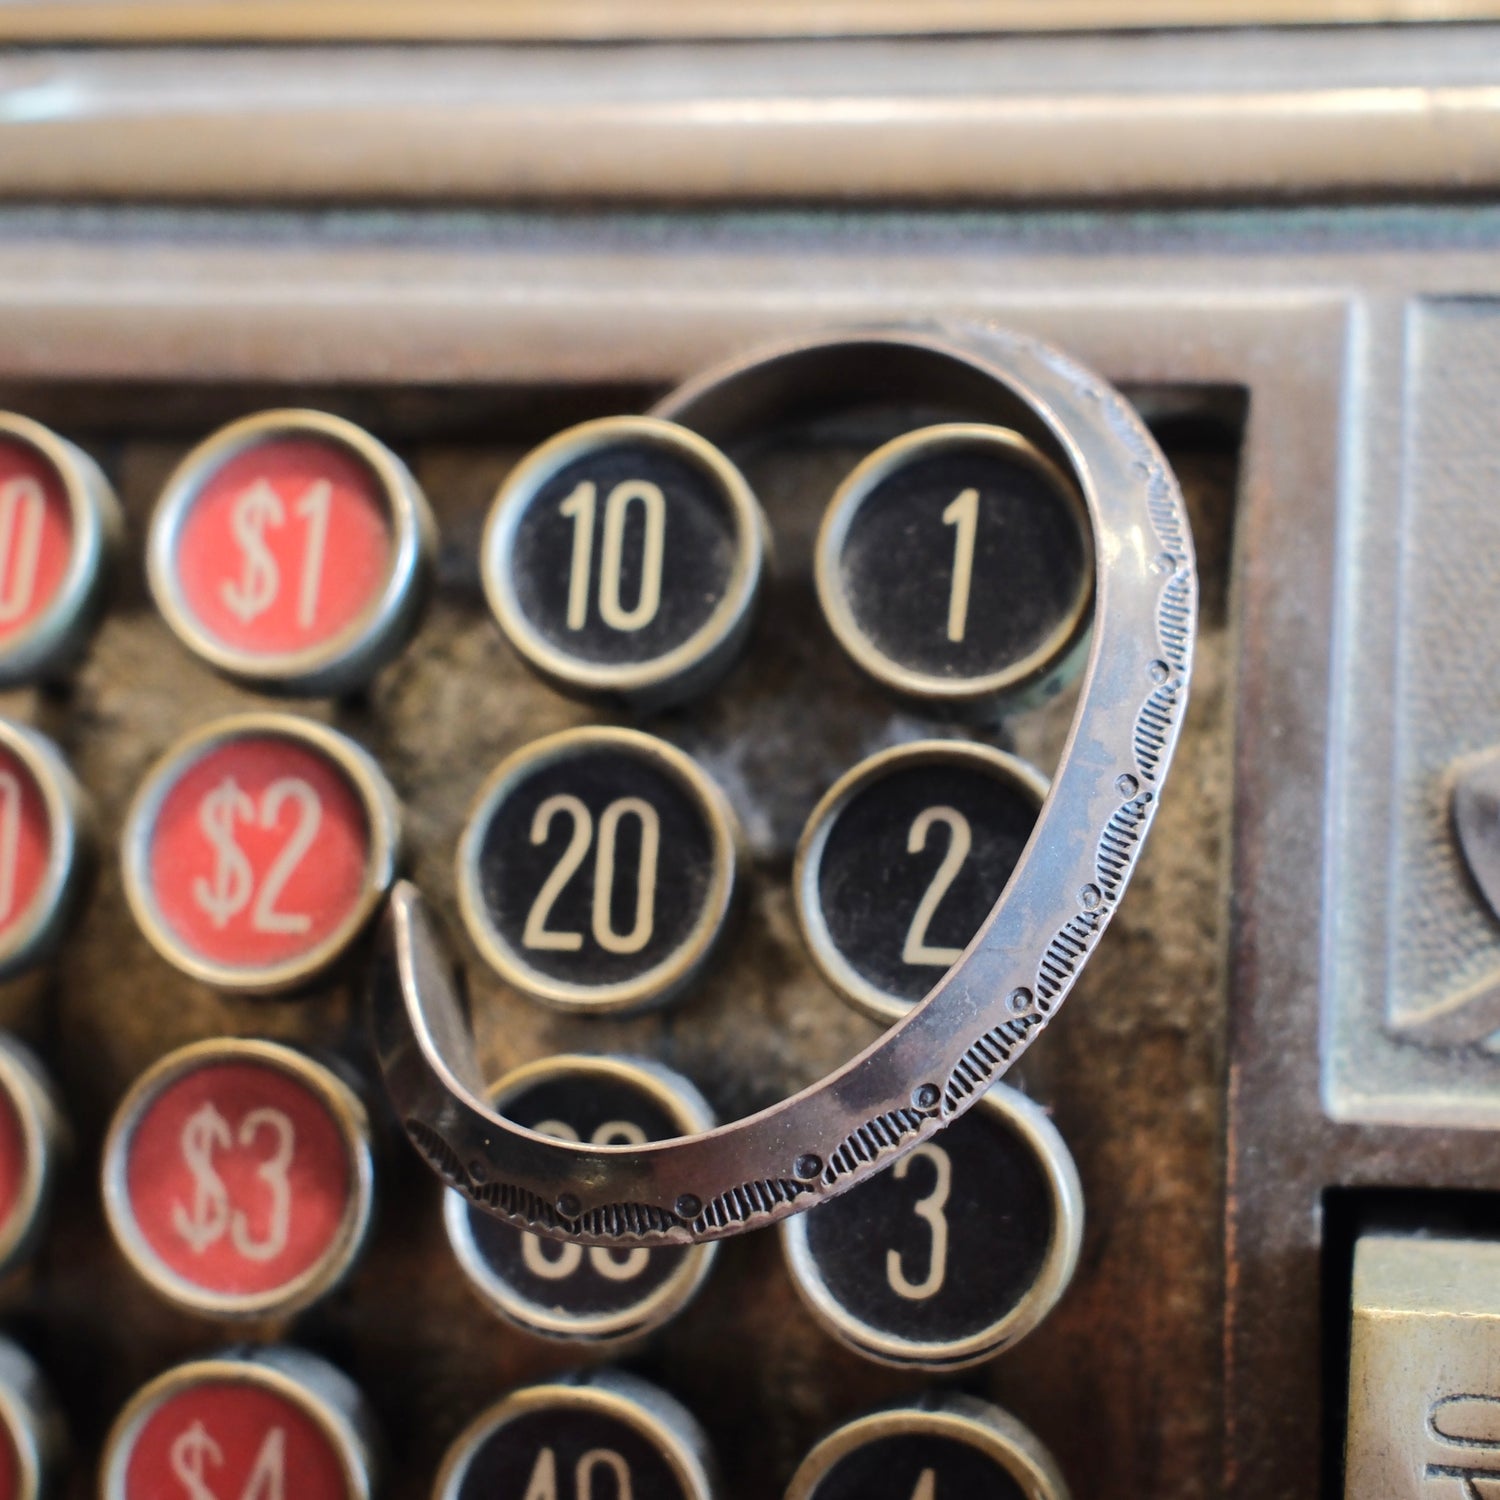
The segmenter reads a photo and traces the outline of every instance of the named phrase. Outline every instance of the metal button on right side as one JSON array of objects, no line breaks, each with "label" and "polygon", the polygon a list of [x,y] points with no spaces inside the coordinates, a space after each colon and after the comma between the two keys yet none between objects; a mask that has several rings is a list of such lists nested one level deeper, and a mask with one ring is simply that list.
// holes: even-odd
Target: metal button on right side
[{"label": "metal button on right side", "polygon": [[875,1413],[841,1427],[820,1442],[798,1468],[786,1493],[786,1500],[984,1500],[1068,1500],[1069,1492],[1055,1460],[1034,1434],[1010,1414],[986,1402],[959,1394]]},{"label": "metal button on right side", "polygon": [[[712,1244],[619,1250],[549,1242],[483,1213],[450,1189],[444,1199],[445,1227],[457,1259],[480,1295],[500,1314],[523,1329],[548,1337],[594,1342],[632,1337],[659,1326],[680,1312],[702,1286],[718,1247]],[[491,1101],[502,1114],[540,1133],[601,1145],[627,1145],[708,1131],[715,1124],[708,1104],[688,1080],[661,1065],[641,1060],[594,1056],[557,1056],[517,1069],[500,1080],[491,1092]]]},{"label": "metal button on right side", "polygon": [[820,603],[836,638],[864,672],[902,696],[964,716],[989,717],[1005,704],[1024,705],[1051,693],[1080,665],[1089,627],[1094,584],[1093,542],[1088,514],[1077,485],[1027,439],[1007,428],[957,423],[924,428],[899,437],[872,453],[845,479],[828,507],[816,547],[815,576]]},{"label": "metal button on right side", "polygon": [[796,1288],[816,1317],[834,1336],[867,1358],[897,1366],[944,1371],[976,1364],[1015,1344],[1040,1323],[1065,1291],[1076,1265],[1083,1225],[1082,1191],[1074,1162],[1059,1132],[1039,1106],[1004,1084],[995,1084],[969,1113],[865,1183],[781,1224],[782,1245]]},{"label": "metal button on right side", "polygon": [[934,739],[907,744],[871,756],[844,775],[824,796],[810,817],[799,844],[794,883],[799,918],[811,954],[828,981],[857,1008],[883,1023],[900,1019],[957,961],[1000,897],[1030,837],[1047,790],[1047,781],[1023,760],[985,745]]},{"label": "metal button on right side", "polygon": [[496,1496],[628,1496],[635,1500],[715,1500],[714,1464],[704,1432],[691,1414],[669,1394],[643,1380],[613,1369],[568,1377],[516,1391],[479,1416],[448,1450],[433,1490],[433,1500],[496,1500]]}]

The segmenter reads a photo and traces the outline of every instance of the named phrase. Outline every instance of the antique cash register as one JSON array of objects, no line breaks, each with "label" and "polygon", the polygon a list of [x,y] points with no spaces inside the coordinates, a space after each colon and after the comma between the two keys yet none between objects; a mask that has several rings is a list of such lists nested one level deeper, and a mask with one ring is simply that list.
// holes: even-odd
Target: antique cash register
[{"label": "antique cash register", "polygon": [[487,0],[0,0],[0,1500],[1485,1500],[1500,1493],[1500,124],[1500,7],[1483,0],[1055,0]]}]

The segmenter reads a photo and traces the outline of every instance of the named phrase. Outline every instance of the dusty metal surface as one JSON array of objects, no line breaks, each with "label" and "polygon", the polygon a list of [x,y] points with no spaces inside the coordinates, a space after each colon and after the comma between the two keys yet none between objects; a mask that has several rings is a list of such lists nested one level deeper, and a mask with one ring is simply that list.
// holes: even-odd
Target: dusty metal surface
[{"label": "dusty metal surface", "polygon": [[[1025,1070],[1078,1154],[1092,1214],[1077,1284],[1047,1325],[982,1378],[1053,1444],[1079,1493],[1307,1497],[1337,1460],[1349,1234],[1370,1189],[1426,1189],[1402,1211],[1426,1223],[1473,1201],[1433,1190],[1500,1190],[1500,1148],[1477,1131],[1330,1122],[1318,1038],[1352,990],[1324,988],[1341,906],[1324,898],[1329,799],[1373,819],[1389,792],[1364,759],[1332,757],[1344,680],[1383,694],[1393,658],[1362,625],[1397,613],[1349,616],[1351,564],[1338,545],[1399,478],[1405,320],[1429,298],[1481,313],[1499,288],[1500,219],[1485,209],[1110,216],[465,216],[15,212],[0,222],[3,395],[99,451],[123,486],[136,529],[171,460],[214,422],[298,392],[365,421],[415,461],[445,525],[447,584],[424,633],[368,701],[338,711],[384,759],[412,809],[416,872],[451,913],[451,853],[469,793],[503,749],[588,716],[530,682],[498,645],[480,604],[473,561],[482,507],[515,450],[579,416],[633,406],[700,364],[768,338],[840,320],[988,315],[1056,341],[1139,394],[1187,487],[1205,575],[1204,643],[1178,780],[1134,892],[1080,995]],[[861,754],[919,726],[859,684],[818,628],[810,587],[797,579],[820,503],[871,435],[794,442],[786,485],[763,483],[788,569],[752,659],[695,716],[672,724],[738,797],[774,783],[776,798],[748,821],[762,861],[740,946],[682,1021],[663,1024],[663,1053],[731,1114],[814,1077],[870,1033],[816,982],[798,947],[782,861],[818,791]],[[701,1304],[655,1343],[640,1366],[676,1389],[714,1392],[709,1421],[748,1494],[768,1492],[831,1420],[899,1388],[808,1328],[765,1235],[728,1247]],[[435,1219],[397,1212],[349,1300],[303,1331],[348,1361],[396,1421],[410,1485],[455,1426],[498,1389],[565,1357],[477,1325],[461,1286],[429,1273],[445,1254]],[[218,1001],[167,976],[131,931],[109,866],[78,941],[51,983],[18,987],[6,1005],[49,1039],[82,1120],[85,1164],[109,1103],[151,1058],[190,1035],[342,1026],[343,1002],[300,1010]],[[245,700],[176,653],[132,574],[71,700],[10,700],[61,734],[111,825],[153,751],[189,721]],[[85,1433],[146,1369],[208,1336],[144,1303],[103,1249],[86,1169],[27,1316],[62,1368],[87,1368],[99,1326],[110,1330],[109,1375],[78,1390]],[[564,1024],[511,1001],[474,969],[489,1072],[578,1040]],[[1173,412],[1224,407],[1226,387],[1244,397],[1244,443],[1201,452]],[[817,752],[778,763],[775,746],[823,701],[837,707]],[[1420,1054],[1390,1042],[1379,1011],[1350,1013],[1378,1067]],[[1451,1048],[1431,1065],[1481,1088],[1494,1058]],[[422,1169],[398,1155],[388,1180],[396,1198],[423,1191]],[[1020,734],[1019,747],[1046,760],[1050,714]],[[589,1029],[594,1046],[629,1047],[627,1022]],[[1227,941],[1228,1056],[1218,975]],[[1482,380],[1453,395],[1485,411]]]},{"label": "dusty metal surface", "polygon": [[1491,192],[1500,182],[1500,28],[1476,26],[1223,32],[1156,31],[1110,37],[1050,36],[565,47],[514,46],[9,48],[0,54],[0,197],[136,201],[687,203],[1000,203],[1431,198]]},{"label": "dusty metal surface", "polygon": [[[1227,817],[1224,582],[1235,460],[1233,429],[1181,423],[1163,433],[1187,489],[1200,545],[1211,560],[1205,660],[1181,753],[1182,796],[1167,805],[1139,884],[1074,1002],[1079,1015],[1024,1071],[1078,1154],[1090,1216],[1080,1273],[1063,1305],[1029,1342],[964,1383],[997,1394],[1052,1444],[1080,1494],[1212,1495],[1218,1443],[1219,1160],[1222,907],[1218,874]],[[700,993],[666,1016],[612,1022],[553,1015],[504,988],[464,945],[489,1074],[556,1050],[584,1047],[655,1054],[697,1081],[723,1117],[768,1102],[849,1054],[876,1030],[832,996],[800,945],[789,890],[792,847],[818,792],[860,754],[925,729],[860,680],[819,626],[810,575],[811,535],[835,479],[890,425],[790,435],[780,450],[745,456],[777,532],[779,567],[772,602],[745,664],[704,704],[653,724],[702,758],[736,800],[756,848],[748,904],[728,952]],[[107,1244],[96,1193],[97,1148],[108,1110],[140,1070],[175,1043],[230,1031],[360,1046],[344,987],[296,1004],[220,999],[166,968],[133,927],[109,858],[78,934],[49,976],[9,988],[3,1014],[38,1041],[61,1078],[80,1134],[79,1164],[66,1189],[62,1224],[11,1315],[63,1386],[84,1450],[131,1388],[175,1356],[215,1346],[223,1335],[157,1305]],[[503,646],[481,603],[473,543],[491,490],[516,452],[582,398],[558,392],[538,392],[540,410],[495,421],[482,390],[457,396],[439,440],[378,391],[313,393],[369,421],[414,464],[444,527],[444,588],[420,636],[367,700],[331,712],[378,754],[408,802],[414,873],[454,921],[452,855],[472,792],[501,754],[545,731],[596,717],[533,681]],[[580,1358],[508,1330],[479,1312],[443,1241],[436,1185],[393,1130],[382,1169],[383,1211],[370,1260],[345,1294],[299,1321],[294,1334],[345,1365],[374,1397],[394,1447],[400,1500],[422,1495],[445,1440],[499,1392]],[[100,638],[69,695],[8,701],[60,737],[97,799],[108,839],[146,763],[182,728],[255,699],[190,661],[149,607],[140,579],[139,539],[157,484],[210,417],[260,399],[237,391],[158,398],[156,421],[120,414],[111,391],[52,387],[30,399],[107,461],[130,515],[131,560]],[[776,1493],[801,1455],[836,1421],[923,1382],[865,1364],[817,1329],[787,1283],[774,1233],[727,1246],[699,1303],[630,1359],[700,1413],[725,1460],[735,1500]],[[1070,703],[1011,723],[1003,739],[1046,765],[1057,757]]]}]

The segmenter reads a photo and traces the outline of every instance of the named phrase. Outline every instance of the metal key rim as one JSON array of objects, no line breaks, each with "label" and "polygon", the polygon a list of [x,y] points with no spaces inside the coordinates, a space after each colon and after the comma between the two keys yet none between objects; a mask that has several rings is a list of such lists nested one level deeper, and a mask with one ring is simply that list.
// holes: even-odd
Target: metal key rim
[{"label": "metal key rim", "polygon": [[[688,1246],[681,1265],[646,1298],[619,1312],[588,1315],[566,1314],[521,1295],[511,1283],[496,1275],[475,1244],[469,1218],[474,1206],[462,1195],[450,1189],[444,1192],[443,1212],[446,1234],[459,1264],[484,1299],[514,1325],[543,1336],[600,1345],[634,1337],[662,1325],[684,1308],[699,1293],[715,1259],[716,1244]],[[649,1093],[656,1105],[681,1126],[684,1136],[713,1129],[714,1117],[706,1101],[688,1079],[648,1059],[626,1056],[568,1053],[535,1060],[508,1072],[488,1092],[488,1101],[496,1110],[533,1083],[565,1077],[609,1076]]]},{"label": "metal key rim", "polygon": [[24,1142],[25,1168],[22,1186],[0,1242],[0,1274],[7,1272],[24,1258],[34,1244],[53,1186],[61,1123],[59,1111],[38,1060],[14,1038],[0,1032],[0,1086],[15,1115]]},{"label": "metal key rim", "polygon": [[119,504],[101,469],[87,453],[41,424],[16,413],[0,412],[0,439],[8,439],[34,451],[51,467],[64,488],[71,520],[72,544],[68,565],[51,604],[36,619],[0,649],[0,685],[17,685],[45,672],[55,662],[68,656],[92,622],[94,598],[103,584],[103,573],[122,527]]},{"label": "metal key rim", "polygon": [[[348,420],[312,409],[288,408],[253,413],[216,430],[191,450],[167,479],[151,519],[147,548],[147,577],[153,599],[176,636],[204,661],[226,676],[271,690],[312,695],[343,690],[374,672],[396,651],[417,604],[425,558],[434,549],[435,525],[423,494],[407,467],[375,437]],[[298,650],[274,652],[235,647],[219,639],[194,615],[178,568],[177,553],[182,531],[205,486],[226,463],[270,440],[310,437],[353,456],[370,476],[386,511],[391,541],[389,570],[377,593],[360,615],[330,639]]]},{"label": "metal key rim", "polygon": [[[128,1463],[141,1430],[164,1403],[200,1385],[244,1385],[265,1390],[285,1401],[309,1419],[328,1443],[338,1462],[348,1496],[355,1500],[372,1500],[370,1444],[357,1416],[329,1397],[336,1394],[357,1401],[357,1392],[342,1372],[302,1350],[273,1345],[244,1355],[231,1352],[187,1361],[167,1369],[136,1391],[113,1422],[104,1444],[106,1459],[100,1482],[102,1500],[131,1500],[127,1487]],[[339,1390],[326,1392],[310,1384],[309,1378],[337,1380]]]},{"label": "metal key rim", "polygon": [[520,1388],[485,1409],[462,1430],[446,1452],[432,1489],[432,1500],[461,1500],[467,1466],[494,1435],[524,1416],[560,1406],[602,1415],[631,1428],[663,1456],[686,1500],[713,1500],[714,1490],[706,1454],[706,1438],[690,1411],[665,1391],[623,1371],[604,1368],[570,1381],[564,1377]]},{"label": "metal key rim", "polygon": [[888,395],[894,373],[1024,432],[1072,471],[1089,507],[1098,570],[1094,626],[1079,704],[1046,801],[1011,883],[959,962],[922,1002],[868,1048],[813,1086],[754,1115],[682,1141],[628,1148],[580,1147],[517,1129],[486,1110],[468,1028],[417,891],[402,884],[393,892],[373,991],[375,1038],[387,1085],[408,1134],[438,1174],[490,1211],[541,1233],[591,1243],[682,1243],[728,1235],[772,1221],[850,1187],[972,1106],[1038,1035],[1067,994],[1118,903],[1148,830],[1185,711],[1196,613],[1196,575],[1182,494],[1139,416],[1097,376],[1036,340],[986,327],[954,332],[878,331],[798,340],[703,375],[667,399],[657,411],[723,439],[829,387],[835,375]]},{"label": "metal key rim", "polygon": [[918,1002],[901,1000],[882,990],[853,967],[832,938],[819,896],[822,856],[838,816],[853,799],[892,772],[900,769],[957,759],[1010,784],[1041,807],[1048,789],[1048,779],[1017,755],[971,741],[925,739],[894,746],[866,758],[845,772],[823,795],[808,818],[797,846],[792,882],[799,924],[811,956],[828,983],[855,1008],[884,1026],[899,1020]]},{"label": "metal key rim", "polygon": [[40,1500],[49,1491],[63,1436],[59,1414],[41,1372],[27,1351],[7,1338],[0,1338],[0,1423],[4,1424],[16,1462],[16,1488],[13,1500]]},{"label": "metal key rim", "polygon": [[0,944],[0,980],[11,977],[44,958],[57,942],[71,914],[71,892],[83,846],[83,827],[86,818],[84,794],[60,750],[40,732],[10,720],[0,719],[0,747],[14,755],[28,773],[42,800],[48,823],[48,852],[45,872],[30,906]]},{"label": "metal key rim", "polygon": [[[198,1314],[230,1321],[300,1312],[340,1285],[350,1275],[364,1248],[373,1222],[375,1176],[368,1115],[357,1095],[336,1073],[290,1047],[270,1041],[225,1037],[190,1043],[161,1058],[137,1078],[113,1114],[102,1151],[102,1197],[109,1227],[134,1271],[164,1300]],[[335,1126],[346,1151],[348,1167],[347,1205],[335,1234],[317,1262],[295,1278],[268,1291],[247,1293],[216,1292],[178,1274],[158,1256],[139,1223],[129,1189],[130,1155],[136,1132],[149,1109],[168,1087],[202,1068],[236,1064],[262,1068],[289,1077],[316,1098]]]},{"label": "metal key rim", "polygon": [[[484,781],[466,820],[456,856],[456,880],[460,913],[472,940],[491,968],[506,982],[553,1009],[596,1015],[624,1015],[670,1002],[708,961],[722,934],[739,882],[739,857],[743,840],[734,811],[718,785],[690,756],[664,740],[641,731],[608,726],[585,726],[557,732],[527,743],[503,759]],[[482,860],[489,829],[504,799],[532,775],[576,753],[603,748],[637,758],[674,782],[702,815],[711,847],[712,870],[700,915],[680,945],[647,970],[630,978],[599,985],[578,984],[552,976],[531,963],[492,921],[483,892]]]},{"label": "metal key rim", "polygon": [[1044,1109],[1005,1083],[992,1086],[973,1113],[986,1112],[1034,1153],[1046,1184],[1052,1218],[1047,1248],[1035,1279],[1000,1319],[964,1338],[945,1341],[914,1341],[886,1334],[856,1318],[831,1292],[808,1242],[808,1214],[783,1219],[778,1229],[796,1291],[823,1326],[841,1342],[863,1356],[892,1367],[952,1371],[969,1368],[1017,1344],[1047,1317],[1071,1282],[1082,1241],[1084,1208],[1082,1188],[1070,1150]]},{"label": "metal key rim", "polygon": [[[679,679],[687,679],[732,641],[754,603],[765,572],[769,532],[759,502],[741,472],[718,448],[688,428],[650,416],[623,416],[588,420],[553,436],[527,454],[500,485],[485,524],[480,549],[481,578],[486,598],[503,634],[524,660],[543,676],[580,694],[647,695]],[[561,650],[531,621],[521,602],[510,565],[516,532],[540,489],[569,464],[602,444],[635,436],[672,452],[709,477],[722,495],[730,511],[736,542],[734,560],[724,593],[708,617],[689,637],[658,657],[643,662],[621,663],[592,662]]]},{"label": "metal key rim", "polygon": [[[181,971],[213,987],[236,993],[275,994],[306,985],[337,961],[371,919],[394,878],[401,842],[401,812],[397,798],[376,761],[356,742],[328,726],[295,714],[251,712],[226,716],[197,727],[173,743],[148,770],[127,811],[122,839],[122,872],[126,900],[140,928],[155,950]],[[365,816],[368,848],[362,893],[343,923],[306,953],[272,963],[239,965],[211,958],[198,952],[169,925],[156,900],[151,872],[151,843],[164,801],[196,760],[237,739],[283,738],[328,759],[353,791]]]},{"label": "metal key rim", "polygon": [[1001,1408],[972,1397],[953,1395],[927,1405],[884,1409],[850,1421],[824,1437],[798,1465],[784,1500],[815,1500],[819,1485],[842,1459],[870,1443],[893,1437],[911,1435],[944,1438],[978,1449],[999,1466],[1034,1500],[1068,1500],[1068,1491],[1052,1457],[1030,1430]]},{"label": "metal key rim", "polygon": [[[955,422],[927,426],[894,438],[865,457],[838,486],[821,523],[815,549],[815,583],[825,619],[843,649],[868,676],[902,696],[952,705],[968,705],[1016,697],[1055,672],[1059,663],[1073,656],[1076,643],[1087,629],[1094,574],[1089,516],[1079,491],[1058,466],[1018,432],[1001,426]],[[1032,468],[1063,499],[1080,528],[1085,553],[1078,588],[1063,614],[1038,644],[1009,665],[974,677],[949,677],[907,666],[881,649],[860,624],[850,601],[841,566],[843,547],[861,506],[882,482],[916,453],[947,445],[991,447]]]}]

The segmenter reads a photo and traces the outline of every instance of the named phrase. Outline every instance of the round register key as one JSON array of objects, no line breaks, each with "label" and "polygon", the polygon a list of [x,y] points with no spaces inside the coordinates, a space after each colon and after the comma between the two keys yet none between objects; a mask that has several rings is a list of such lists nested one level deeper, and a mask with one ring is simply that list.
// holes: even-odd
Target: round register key
[{"label": "round register key", "polygon": [[611,1369],[568,1377],[519,1390],[484,1412],[460,1435],[446,1455],[433,1490],[433,1500],[494,1500],[498,1497],[617,1497],[632,1500],[713,1500],[717,1490],[707,1437],[691,1414],[666,1392],[635,1377]]},{"label": "round register key", "polygon": [[103,1189],[106,1214],[116,1241],[136,1271],[166,1300],[198,1314],[226,1319],[281,1316],[302,1309],[333,1290],[350,1271],[364,1247],[371,1221],[373,1173],[368,1117],[358,1095],[336,1073],[289,1047],[263,1041],[220,1039],[190,1045],[167,1056],[142,1075],[116,1111],[104,1150]]},{"label": "round register key", "polygon": [[0,1277],[26,1262],[38,1247],[48,1219],[59,1162],[68,1138],[54,1089],[37,1058],[15,1038],[0,1033]]},{"label": "round register key", "polygon": [[[483,1213],[452,1189],[444,1195],[445,1225],[455,1256],[480,1295],[500,1315],[533,1334],[596,1343],[636,1336],[658,1327],[681,1311],[701,1287],[717,1251],[716,1244],[621,1250],[550,1242]],[[628,1145],[704,1132],[715,1124],[710,1108],[694,1086],[680,1075],[654,1062],[601,1056],[557,1056],[517,1069],[499,1081],[489,1097],[501,1114],[540,1133],[602,1145]]]},{"label": "round register key", "polygon": [[48,678],[67,666],[81,649],[98,615],[106,569],[119,543],[121,524],[119,505],[104,475],[88,455],[42,425],[14,413],[0,412],[0,688]]},{"label": "round register key", "polygon": [[460,906],[467,928],[484,957],[503,978],[540,1000],[563,1009],[600,1013],[630,1011],[677,996],[703,968],[722,933],[735,891],[740,838],[737,821],[724,795],[690,757],[663,741],[637,731],[597,727],[562,732],[534,742],[504,760],[484,785],[460,842],[457,865]]},{"label": "round register key", "polygon": [[100,1500],[220,1500],[282,1497],[286,1500],[371,1500],[378,1488],[377,1445],[372,1421],[362,1396],[343,1373],[320,1358],[289,1346],[232,1351],[170,1368],[136,1393],[117,1419],[107,1439],[101,1464]]},{"label": "round register key", "polygon": [[1001,895],[1029,839],[1047,791],[1047,780],[1025,762],[1004,752],[969,742],[935,740],[910,743],[874,755],[850,770],[825,794],[811,815],[799,843],[794,882],[799,919],[812,956],[830,983],[857,1008],[881,1022],[896,1021],[930,990],[961,955]]},{"label": "round register key", "polygon": [[355,691],[401,649],[415,625],[435,544],[434,522],[415,479],[396,456],[362,429],[341,418],[310,410],[278,410],[254,415],[224,427],[189,453],[168,480],[153,517],[147,555],[150,589],[166,621],[189,648],[224,674],[262,688],[306,695]]},{"label": "round register key", "polygon": [[903,696],[966,716],[990,717],[1004,704],[1022,706],[1045,697],[1081,665],[1091,613],[1094,567],[1089,517],[1076,485],[1029,441],[1009,429],[975,424],[946,424],[913,431],[881,447],[859,464],[838,489],[824,518],[816,549],[815,579],[824,614],[843,647],[868,675]]},{"label": "round register key", "polygon": [[1055,1459],[1034,1434],[1009,1413],[976,1398],[955,1394],[925,1399],[910,1406],[878,1411],[839,1428],[816,1446],[795,1473],[785,1500],[965,1500],[1069,1500],[1068,1489]]},{"label": "round register key", "polygon": [[0,720],[0,979],[10,978],[42,961],[55,949],[73,912],[82,882],[89,822],[84,795],[57,746],[39,732],[10,720]]},{"label": "round register key", "polygon": [[0,1338],[0,1500],[49,1500],[57,1494],[57,1484],[63,1464],[65,1437],[63,1422],[48,1385],[30,1355],[8,1339]]},{"label": "round register key", "polygon": [[505,635],[532,668],[563,691],[660,708],[705,690],[728,669],[745,640],[766,569],[768,528],[758,502],[736,467],[710,442],[675,424],[641,415],[593,420],[560,433],[527,456],[508,477],[494,502],[483,540],[481,562],[486,595]]},{"label": "round register key", "polygon": [[126,895],[142,931],[161,954],[184,972],[225,990],[269,994],[292,989],[317,977],[343,953],[371,917],[393,879],[399,841],[400,806],[374,759],[347,737],[316,722],[285,714],[248,714],[217,720],[187,735],[151,769],[127,816],[123,853]]},{"label": "round register key", "polygon": [[898,1366],[947,1371],[976,1364],[1014,1345],[1041,1322],[1065,1291],[1076,1265],[1083,1227],[1082,1191],[1071,1153],[1045,1111],[1005,1084],[995,1084],[977,1107],[885,1170],[844,1195],[781,1223],[782,1244],[796,1288],[814,1314],[835,1337],[871,1360]]}]

